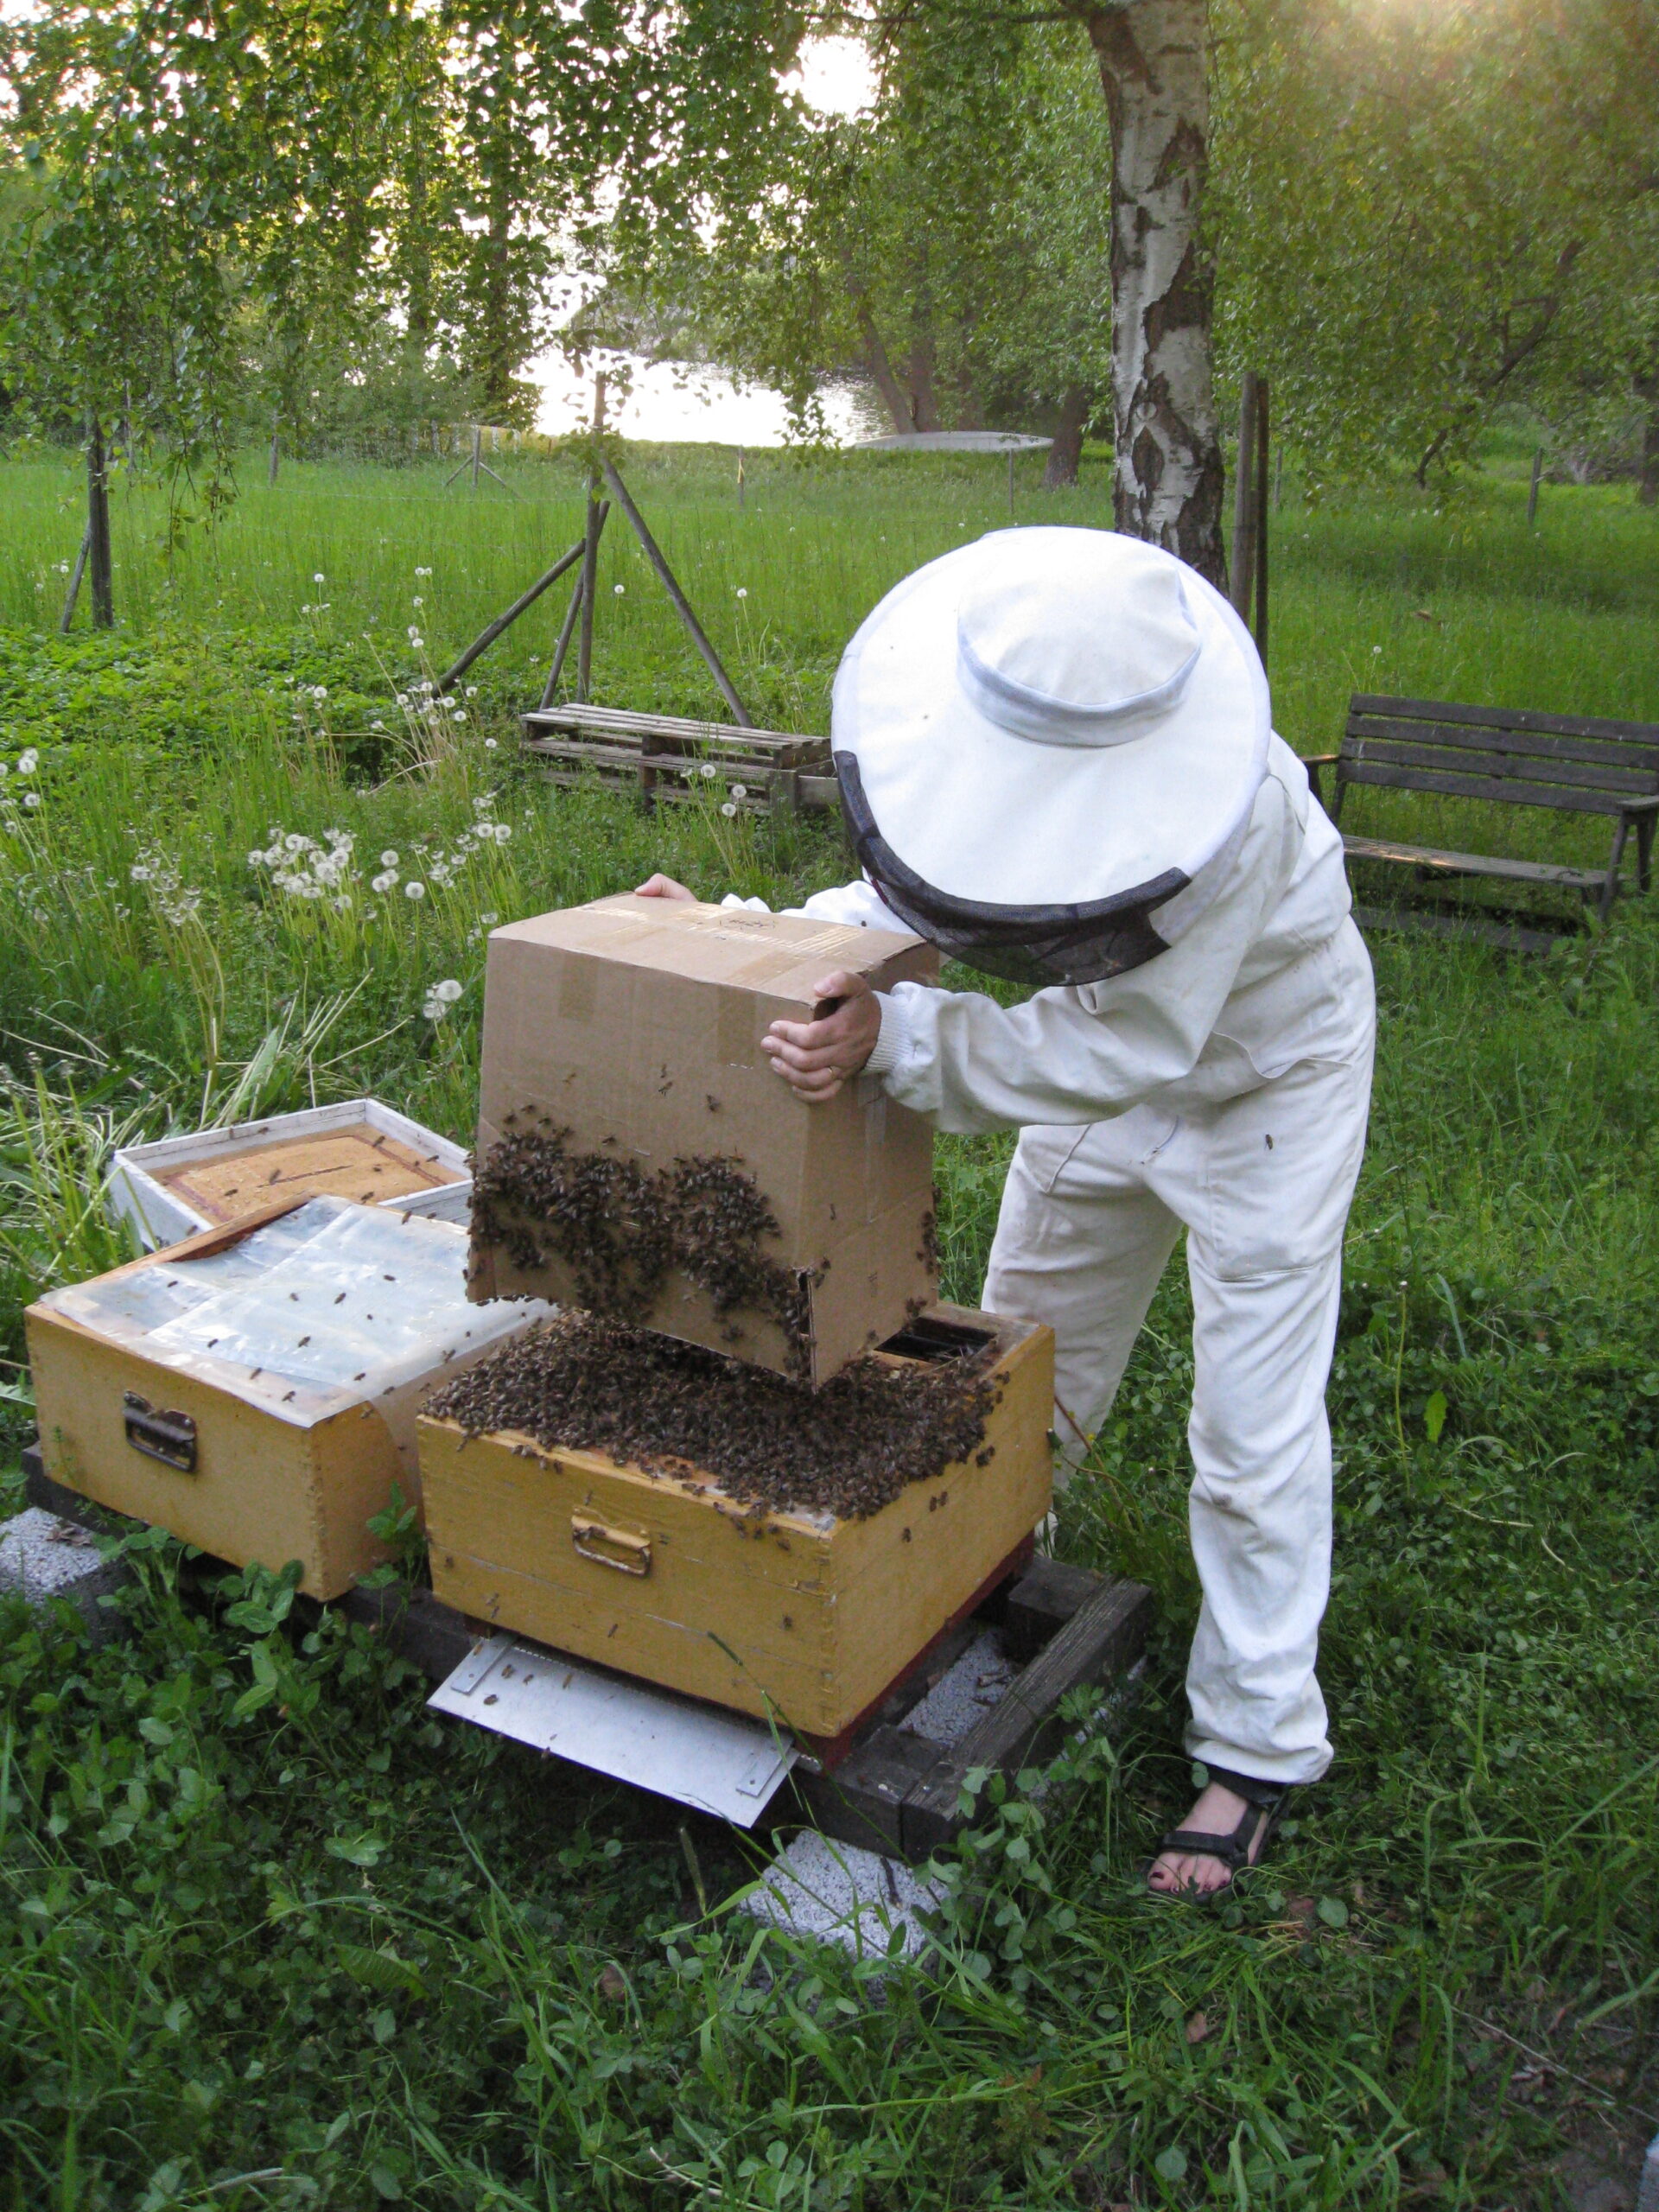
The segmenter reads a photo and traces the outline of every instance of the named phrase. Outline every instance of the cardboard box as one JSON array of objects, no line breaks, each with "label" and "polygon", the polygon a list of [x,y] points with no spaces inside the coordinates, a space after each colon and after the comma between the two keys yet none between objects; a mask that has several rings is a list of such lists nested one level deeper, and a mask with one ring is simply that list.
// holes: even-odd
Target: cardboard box
[{"label": "cardboard box", "polygon": [[468,1615],[575,1656],[828,1739],[851,1726],[981,1590],[1049,1509],[1054,1339],[1047,1327],[938,1306],[893,1340],[887,1357],[928,1359],[989,1344],[1001,1393],[988,1422],[983,1451],[906,1490],[862,1521],[807,1512],[761,1512],[735,1504],[707,1473],[651,1474],[594,1452],[545,1449],[513,1431],[467,1438],[455,1422],[420,1416],[420,1445],[435,1594]]},{"label": "cardboard box", "polygon": [[363,1098],[117,1149],[108,1192],[114,1209],[133,1224],[145,1249],[155,1249],[261,1211],[283,1198],[329,1194],[463,1224],[467,1220],[471,1181],[462,1148],[374,1099]]},{"label": "cardboard box", "polygon": [[[862,974],[876,988],[938,977],[937,951],[912,935],[623,895],[498,929],[488,940],[474,1224],[473,1294],[483,1298],[532,1294],[606,1313],[819,1383],[936,1297],[931,1124],[888,1100],[876,1078],[860,1077],[826,1105],[803,1103],[772,1071],[760,1042],[774,1019],[810,1019],[815,982],[838,968]],[[563,1146],[566,1167],[588,1181],[553,1223],[544,1195],[531,1195],[534,1160],[550,1138]],[[760,1268],[752,1281],[721,1240],[759,1192],[776,1227],[752,1242]],[[652,1239],[683,1198],[668,1260]],[[727,1163],[700,1175],[696,1162]]]},{"label": "cardboard box", "polygon": [[394,1480],[410,1503],[421,1500],[416,1408],[430,1387],[531,1325],[544,1309],[511,1305],[480,1309],[464,1297],[466,1232],[460,1227],[324,1197],[289,1200],[252,1221],[232,1224],[37,1300],[25,1316],[45,1470],[54,1481],[238,1565],[304,1562],[303,1590],[321,1599],[337,1596],[385,1555],[365,1523],[388,1504]]}]

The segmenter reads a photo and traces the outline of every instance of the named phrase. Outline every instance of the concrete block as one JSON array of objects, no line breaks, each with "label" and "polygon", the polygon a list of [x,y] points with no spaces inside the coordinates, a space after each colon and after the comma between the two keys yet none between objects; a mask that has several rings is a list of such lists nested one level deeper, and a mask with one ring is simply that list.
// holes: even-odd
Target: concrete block
[{"label": "concrete block", "polygon": [[99,1554],[97,1539],[89,1530],[35,1506],[0,1524],[0,1590],[20,1595],[37,1609],[59,1598],[78,1606],[95,1642],[108,1642],[123,1632],[124,1625],[118,1614],[98,1601],[123,1586],[130,1575],[124,1561],[106,1561]]},{"label": "concrete block", "polygon": [[914,1961],[924,1955],[930,1942],[924,1917],[944,1903],[944,1885],[925,1878],[903,1863],[808,1830],[798,1834],[780,1853],[744,1902],[744,1910],[760,1921],[790,1933],[836,1945],[852,1957]]}]

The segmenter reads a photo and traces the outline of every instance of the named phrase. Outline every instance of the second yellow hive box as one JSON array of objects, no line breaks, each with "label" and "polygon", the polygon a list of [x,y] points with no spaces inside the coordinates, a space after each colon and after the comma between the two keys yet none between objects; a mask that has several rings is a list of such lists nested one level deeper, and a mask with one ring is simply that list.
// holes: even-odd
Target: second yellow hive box
[{"label": "second yellow hive box", "polygon": [[545,1448],[512,1430],[468,1438],[455,1422],[422,1415],[418,1431],[435,1594],[469,1616],[585,1659],[825,1738],[841,1735],[969,1602],[1042,1517],[1050,1503],[1052,1338],[1047,1328],[947,1307],[932,1308],[909,1340],[956,1349],[976,1337],[1000,1394],[987,1421],[983,1447],[861,1520],[809,1510],[760,1511],[734,1503],[706,1474],[656,1475],[590,1451]]}]

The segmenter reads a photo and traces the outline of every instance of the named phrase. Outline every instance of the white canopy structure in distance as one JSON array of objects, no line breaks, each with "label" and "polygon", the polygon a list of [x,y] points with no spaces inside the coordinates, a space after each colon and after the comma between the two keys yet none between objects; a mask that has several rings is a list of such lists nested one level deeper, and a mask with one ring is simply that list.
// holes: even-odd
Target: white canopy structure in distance
[{"label": "white canopy structure in distance", "polygon": [[1052,438],[1027,434],[988,430],[947,430],[924,432],[895,433],[855,442],[849,449],[857,452],[919,452],[1007,454],[1008,472],[1007,495],[1009,513],[1014,512],[1015,455],[1020,451],[1046,449],[1054,442]]},{"label": "white canopy structure in distance", "polygon": [[849,449],[855,451],[899,451],[1011,454],[1024,450],[1046,449],[1053,444],[1052,438],[1026,434],[987,430],[949,430],[893,434],[854,442]]}]

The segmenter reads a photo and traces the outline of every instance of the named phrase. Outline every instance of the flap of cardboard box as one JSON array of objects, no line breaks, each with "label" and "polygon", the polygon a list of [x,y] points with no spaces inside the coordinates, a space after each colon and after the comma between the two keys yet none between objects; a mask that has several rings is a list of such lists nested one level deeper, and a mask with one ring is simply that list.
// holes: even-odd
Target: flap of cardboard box
[{"label": "flap of cardboard box", "polygon": [[649,969],[692,980],[731,985],[804,1005],[814,1003],[814,985],[837,967],[872,977],[905,953],[919,952],[918,978],[937,965],[937,957],[916,935],[726,907],[623,895],[532,918],[493,932],[492,943],[521,942]]}]

